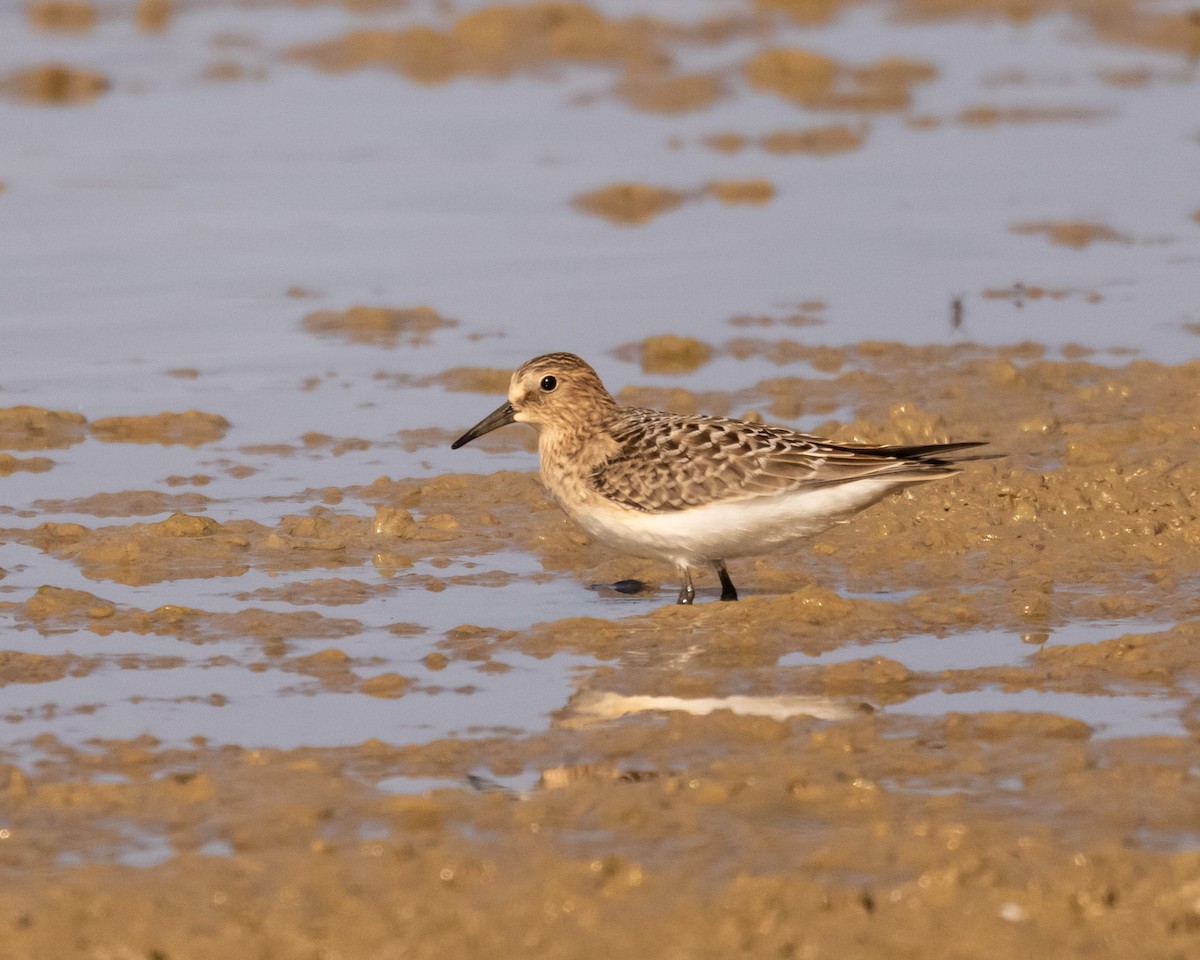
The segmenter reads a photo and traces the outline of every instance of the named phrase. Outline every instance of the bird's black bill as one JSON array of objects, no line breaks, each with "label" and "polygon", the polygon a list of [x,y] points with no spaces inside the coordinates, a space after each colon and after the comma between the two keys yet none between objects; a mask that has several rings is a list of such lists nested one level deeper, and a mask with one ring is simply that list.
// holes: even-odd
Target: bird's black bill
[{"label": "bird's black bill", "polygon": [[515,411],[511,403],[505,403],[466,432],[451,445],[451,449],[457,449],[477,438],[501,427],[515,422]]}]

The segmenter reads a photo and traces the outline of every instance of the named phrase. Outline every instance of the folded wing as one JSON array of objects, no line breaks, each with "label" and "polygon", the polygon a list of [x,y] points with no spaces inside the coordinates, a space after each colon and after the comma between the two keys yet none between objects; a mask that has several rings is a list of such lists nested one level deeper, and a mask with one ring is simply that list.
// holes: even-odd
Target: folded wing
[{"label": "folded wing", "polygon": [[612,431],[620,447],[617,453],[591,475],[591,484],[598,493],[625,506],[649,512],[668,512],[718,502],[736,501],[873,478],[888,478],[898,486],[944,477],[958,472],[954,464],[963,460],[989,458],[953,456],[959,451],[984,445],[977,442],[900,446],[835,444],[784,428],[725,419],[678,416],[650,410],[625,409]]}]

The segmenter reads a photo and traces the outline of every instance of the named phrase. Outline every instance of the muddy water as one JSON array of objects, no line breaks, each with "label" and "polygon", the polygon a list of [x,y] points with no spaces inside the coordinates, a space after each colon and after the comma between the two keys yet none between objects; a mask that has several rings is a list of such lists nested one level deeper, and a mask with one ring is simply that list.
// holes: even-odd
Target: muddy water
[{"label": "muddy water", "polygon": [[[1200,470],[1198,21],[1186,9],[1145,4],[769,3],[546,5],[41,1],[0,10],[0,743],[0,956],[169,957],[674,956],[1188,957],[1200,952]],[[583,353],[627,403],[762,418],[849,440],[985,439],[1008,455],[879,505],[801,549],[734,565],[744,601],[674,606],[674,571],[590,544],[542,495],[530,436],[515,426],[451,454],[447,444],[496,404],[513,365],[550,348]]]}]

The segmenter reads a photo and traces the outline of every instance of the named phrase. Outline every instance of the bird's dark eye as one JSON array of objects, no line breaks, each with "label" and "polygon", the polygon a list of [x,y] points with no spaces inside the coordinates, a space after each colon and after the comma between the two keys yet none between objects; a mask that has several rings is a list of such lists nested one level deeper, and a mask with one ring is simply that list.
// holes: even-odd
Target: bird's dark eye
[{"label": "bird's dark eye", "polygon": [[554,391],[559,383],[554,376],[549,375],[542,378],[540,382],[540,388],[542,392],[548,393]]}]

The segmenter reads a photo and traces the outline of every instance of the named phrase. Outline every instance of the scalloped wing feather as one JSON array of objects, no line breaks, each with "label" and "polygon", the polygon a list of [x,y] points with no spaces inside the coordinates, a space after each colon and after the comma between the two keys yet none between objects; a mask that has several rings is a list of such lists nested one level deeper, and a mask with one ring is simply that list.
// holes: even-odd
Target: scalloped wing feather
[{"label": "scalloped wing feather", "polygon": [[591,474],[589,484],[606,499],[646,512],[678,511],[715,502],[745,500],[870,478],[886,477],[898,486],[949,476],[957,472],[951,453],[978,443],[930,444],[914,446],[837,445],[784,428],[725,419],[674,415],[651,410],[622,408],[610,428],[620,450]]}]

